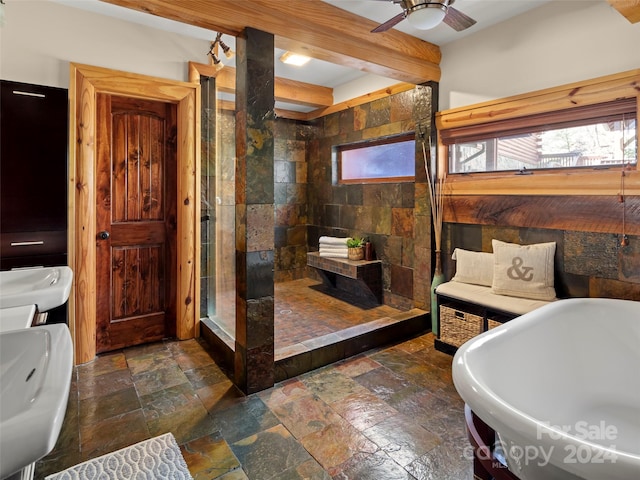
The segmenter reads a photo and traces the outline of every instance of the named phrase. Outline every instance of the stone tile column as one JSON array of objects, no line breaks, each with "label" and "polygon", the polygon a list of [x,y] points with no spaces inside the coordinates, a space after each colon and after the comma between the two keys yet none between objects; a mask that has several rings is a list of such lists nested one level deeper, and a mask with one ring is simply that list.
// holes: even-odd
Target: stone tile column
[{"label": "stone tile column", "polygon": [[236,385],[248,394],[271,387],[274,383],[274,153],[274,35],[247,27],[242,36],[237,38],[236,84],[236,326],[234,375]]},{"label": "stone tile column", "polygon": [[432,137],[432,144],[435,145],[433,118],[437,109],[438,87],[436,82],[429,82],[421,85],[417,85],[414,92],[413,117],[416,127],[416,149],[414,215],[415,219],[414,242],[413,293],[414,306],[426,310],[430,310],[431,294],[430,290],[432,279],[432,260],[435,254],[432,249],[433,221],[431,214],[431,205],[422,149],[422,140],[426,143],[427,155],[429,150],[428,138]]}]

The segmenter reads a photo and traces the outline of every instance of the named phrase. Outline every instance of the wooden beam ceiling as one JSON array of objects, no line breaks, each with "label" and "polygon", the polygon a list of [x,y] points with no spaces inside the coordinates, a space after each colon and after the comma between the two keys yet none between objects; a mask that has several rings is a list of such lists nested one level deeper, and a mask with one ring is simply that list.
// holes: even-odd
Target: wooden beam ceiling
[{"label": "wooden beam ceiling", "polygon": [[640,22],[640,0],[608,0],[608,3],[612,6],[633,24]]},{"label": "wooden beam ceiling", "polygon": [[414,84],[440,80],[440,67],[441,53],[438,46],[395,30],[374,34],[370,33],[377,23],[318,0],[301,2],[262,0],[144,0],[102,0],[102,1],[204,28],[216,32],[220,32],[238,37],[247,26],[274,34],[276,47],[307,55],[314,58]]},{"label": "wooden beam ceiling", "polygon": [[[274,92],[276,101],[284,102],[294,104],[315,107],[328,107],[333,105],[333,89],[328,87],[320,86],[293,80],[279,77],[275,77]],[[226,93],[235,93],[236,78],[236,69],[232,67],[226,66],[219,71],[216,77],[216,85],[219,91]]]}]

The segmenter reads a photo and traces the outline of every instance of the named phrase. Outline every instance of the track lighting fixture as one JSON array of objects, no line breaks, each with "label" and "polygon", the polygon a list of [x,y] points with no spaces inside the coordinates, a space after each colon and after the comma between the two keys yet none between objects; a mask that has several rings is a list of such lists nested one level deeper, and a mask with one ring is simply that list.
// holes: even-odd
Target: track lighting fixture
[{"label": "track lighting fixture", "polygon": [[225,44],[221,37],[222,37],[222,33],[218,33],[216,37],[216,39],[214,43],[217,42],[222,50],[226,57],[230,59],[234,56],[234,53],[227,44]]},{"label": "track lighting fixture", "polygon": [[213,64],[216,65],[220,64],[221,62],[216,53],[217,48],[217,44],[216,42],[212,42],[210,46],[210,50],[207,53],[211,58]]},{"label": "track lighting fixture", "polygon": [[234,56],[234,52],[231,49],[222,39],[222,33],[217,33],[215,40],[211,43],[209,52],[207,53],[211,58],[214,65],[218,65],[222,62],[218,56],[218,49],[221,48],[226,57],[230,59]]}]

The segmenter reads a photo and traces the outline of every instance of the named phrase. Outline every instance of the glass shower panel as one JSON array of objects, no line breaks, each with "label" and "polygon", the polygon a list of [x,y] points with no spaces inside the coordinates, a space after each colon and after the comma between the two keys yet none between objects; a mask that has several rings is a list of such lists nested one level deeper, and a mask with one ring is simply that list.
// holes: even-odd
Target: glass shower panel
[{"label": "glass shower panel", "polygon": [[201,317],[210,319],[232,339],[235,339],[235,112],[229,108],[231,102],[216,101],[215,79],[211,78],[201,77],[202,95],[202,169],[201,176],[202,240]]}]

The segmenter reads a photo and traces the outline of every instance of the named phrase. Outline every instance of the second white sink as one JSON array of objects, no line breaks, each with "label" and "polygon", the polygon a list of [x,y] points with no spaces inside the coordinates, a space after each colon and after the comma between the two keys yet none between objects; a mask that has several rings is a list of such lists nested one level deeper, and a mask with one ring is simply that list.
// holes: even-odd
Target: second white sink
[{"label": "second white sink", "polygon": [[73,276],[71,268],[67,266],[57,266],[55,267],[44,267],[19,269],[6,271],[0,271],[0,308],[4,308],[31,305],[36,305],[41,313],[64,304],[69,297]]}]

